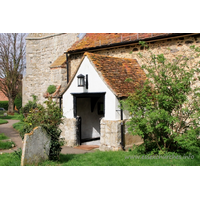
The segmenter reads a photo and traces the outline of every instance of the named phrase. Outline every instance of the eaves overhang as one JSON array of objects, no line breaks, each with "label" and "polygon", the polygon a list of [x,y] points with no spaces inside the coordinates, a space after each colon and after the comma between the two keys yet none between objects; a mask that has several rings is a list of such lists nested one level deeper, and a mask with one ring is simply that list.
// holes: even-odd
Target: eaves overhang
[{"label": "eaves overhang", "polygon": [[176,38],[185,36],[200,35],[199,33],[170,33],[172,34],[162,35],[156,36],[148,38],[139,38],[135,40],[131,41],[127,41],[115,43],[111,44],[101,45],[93,47],[84,48],[75,50],[66,51],[65,53],[68,54],[75,54],[82,53],[90,51],[101,50],[105,49],[110,48],[125,46],[132,44],[137,43],[140,41],[146,41],[151,42],[165,39]]}]

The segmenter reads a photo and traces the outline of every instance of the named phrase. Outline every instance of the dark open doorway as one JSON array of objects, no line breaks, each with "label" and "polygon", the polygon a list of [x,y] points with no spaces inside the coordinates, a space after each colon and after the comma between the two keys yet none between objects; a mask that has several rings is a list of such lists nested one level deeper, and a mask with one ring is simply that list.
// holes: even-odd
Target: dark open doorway
[{"label": "dark open doorway", "polygon": [[72,94],[74,98],[74,117],[77,118],[77,132],[79,140],[80,145],[85,142],[93,141],[96,140],[100,140],[100,120],[103,116],[104,118],[105,108],[105,93],[83,93],[79,94]]}]

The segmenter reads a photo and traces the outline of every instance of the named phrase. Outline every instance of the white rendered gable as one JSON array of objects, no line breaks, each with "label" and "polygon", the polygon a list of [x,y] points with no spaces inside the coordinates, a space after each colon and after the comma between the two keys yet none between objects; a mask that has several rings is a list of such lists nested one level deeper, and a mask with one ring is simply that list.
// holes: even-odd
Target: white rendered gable
[{"label": "white rendered gable", "polygon": [[[85,56],[71,84],[67,90],[63,95],[63,115],[68,118],[72,118],[74,117],[73,110],[73,95],[70,93],[98,93],[105,92],[105,119],[110,120],[115,120],[120,119],[120,114],[118,105],[119,105],[118,99],[116,97],[113,93],[108,87],[102,79],[98,73],[89,59]],[[78,74],[83,74],[84,76],[88,75],[88,89],[85,88],[87,87],[78,87],[77,78]]]}]

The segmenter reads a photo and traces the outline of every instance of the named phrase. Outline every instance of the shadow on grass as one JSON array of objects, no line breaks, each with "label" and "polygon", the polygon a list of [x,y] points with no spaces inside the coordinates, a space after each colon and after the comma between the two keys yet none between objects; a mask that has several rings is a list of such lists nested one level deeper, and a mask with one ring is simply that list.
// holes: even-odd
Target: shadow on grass
[{"label": "shadow on grass", "polygon": [[73,160],[77,158],[78,157],[80,157],[76,154],[60,154],[60,158],[59,162],[61,163],[70,162],[68,161]]},{"label": "shadow on grass", "polygon": [[60,154],[60,159],[57,161],[48,160],[38,164],[40,166],[58,166],[65,165],[69,163],[74,162],[74,161],[78,163],[79,161],[80,159],[81,161],[81,156],[85,154]]},{"label": "shadow on grass", "polygon": [[145,155],[140,155],[140,158],[138,158],[132,159],[134,158],[132,157],[137,155],[133,152],[107,152],[95,151],[97,152],[93,152],[84,154],[61,154],[60,156],[60,160],[57,162],[47,161],[43,163],[41,163],[42,165],[73,166],[199,166],[200,164],[200,156],[198,155],[194,155],[193,159],[189,158],[184,158],[184,156],[183,155],[182,159],[173,158],[164,158],[156,159],[152,157],[151,157],[147,159],[141,157]]}]

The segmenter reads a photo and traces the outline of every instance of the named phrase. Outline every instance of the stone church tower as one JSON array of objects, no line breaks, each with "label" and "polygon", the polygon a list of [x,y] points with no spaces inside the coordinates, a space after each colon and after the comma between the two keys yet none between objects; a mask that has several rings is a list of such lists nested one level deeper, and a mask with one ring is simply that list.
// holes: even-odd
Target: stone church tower
[{"label": "stone church tower", "polygon": [[66,78],[67,80],[67,72],[65,66],[60,66],[52,68],[51,65],[60,55],[64,60],[64,54],[73,44],[75,42],[79,39],[78,37],[79,33],[30,33],[26,39],[26,74],[23,79],[23,87],[22,91],[23,95],[23,106],[30,100],[32,100],[32,95],[36,95],[38,98],[38,103],[41,103],[45,101],[44,94],[46,92],[49,85],[54,85],[58,86],[65,87],[67,83]]}]

